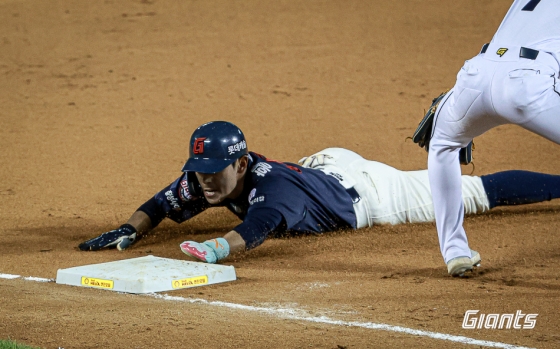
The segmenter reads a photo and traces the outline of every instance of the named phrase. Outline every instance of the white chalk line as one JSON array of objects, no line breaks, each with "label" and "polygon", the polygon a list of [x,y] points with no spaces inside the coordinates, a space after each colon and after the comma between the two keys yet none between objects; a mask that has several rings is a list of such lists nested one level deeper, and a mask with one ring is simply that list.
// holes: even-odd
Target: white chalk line
[{"label": "white chalk line", "polygon": [[[209,301],[204,299],[192,298],[188,298],[151,293],[144,296],[171,301],[202,304],[246,311],[261,313],[279,317],[279,318],[348,327],[354,327],[370,329],[401,333],[466,344],[497,348],[512,349],[535,349],[530,347],[518,346],[505,343],[481,340],[463,336],[459,336],[429,331],[419,330],[400,326],[396,326],[380,323],[353,321],[336,320],[325,316],[314,316],[306,315],[305,311],[295,308],[281,308],[261,307],[218,301]],[[18,275],[0,273],[0,279],[13,279],[22,278],[27,281],[44,282],[54,282],[54,279],[50,279],[34,277],[22,277]]]},{"label": "white chalk line", "polygon": [[50,279],[34,277],[21,277],[20,275],[8,274],[4,274],[0,273],[0,278],[9,279],[11,279],[22,278],[27,281],[46,282],[52,282],[56,281],[54,279]]}]

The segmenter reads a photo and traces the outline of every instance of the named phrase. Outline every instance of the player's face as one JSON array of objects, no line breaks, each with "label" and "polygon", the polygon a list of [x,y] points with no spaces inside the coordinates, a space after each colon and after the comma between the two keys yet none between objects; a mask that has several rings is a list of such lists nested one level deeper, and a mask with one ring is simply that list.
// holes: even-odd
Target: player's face
[{"label": "player's face", "polygon": [[247,159],[245,157],[236,161],[220,172],[213,174],[196,173],[196,175],[202,188],[205,197],[210,204],[219,204],[227,198],[234,199],[241,194],[243,187],[243,180],[246,168],[247,168]]}]

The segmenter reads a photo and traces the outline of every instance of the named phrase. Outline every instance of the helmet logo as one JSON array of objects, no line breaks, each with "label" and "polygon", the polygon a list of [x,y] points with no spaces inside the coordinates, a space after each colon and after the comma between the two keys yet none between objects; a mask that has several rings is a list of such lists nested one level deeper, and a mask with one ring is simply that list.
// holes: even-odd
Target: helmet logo
[{"label": "helmet logo", "polygon": [[199,137],[201,138],[196,138],[193,145],[193,153],[196,154],[202,154],[204,151],[204,140],[207,138],[205,137]]},{"label": "helmet logo", "polygon": [[247,148],[246,142],[247,141],[243,140],[231,146],[228,146],[228,151],[229,155],[231,155]]}]

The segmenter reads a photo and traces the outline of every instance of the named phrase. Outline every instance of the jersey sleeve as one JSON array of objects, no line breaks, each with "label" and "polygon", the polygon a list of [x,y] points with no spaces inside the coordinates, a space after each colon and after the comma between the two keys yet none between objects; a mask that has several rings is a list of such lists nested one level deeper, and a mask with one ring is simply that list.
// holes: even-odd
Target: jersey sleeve
[{"label": "jersey sleeve", "polygon": [[306,211],[305,202],[301,200],[302,194],[296,185],[284,177],[280,176],[272,176],[270,173],[266,180],[260,181],[249,193],[247,198],[249,206],[242,223],[233,229],[244,239],[247,249],[251,249],[256,247],[263,243],[266,238],[272,233],[282,233],[299,222],[305,217]]},{"label": "jersey sleeve", "polygon": [[150,199],[137,209],[149,215],[153,227],[155,227],[166,217],[178,223],[184,222],[207,209],[211,205],[202,197],[196,196],[193,189],[192,179],[185,173],[165,188],[157,193]]},{"label": "jersey sleeve", "polygon": [[243,238],[246,244],[246,249],[251,249],[256,247],[263,243],[270,233],[278,231],[279,227],[284,225],[284,220],[282,214],[277,210],[270,208],[260,208],[252,210],[250,213],[249,212],[242,223],[233,229],[235,231]]}]

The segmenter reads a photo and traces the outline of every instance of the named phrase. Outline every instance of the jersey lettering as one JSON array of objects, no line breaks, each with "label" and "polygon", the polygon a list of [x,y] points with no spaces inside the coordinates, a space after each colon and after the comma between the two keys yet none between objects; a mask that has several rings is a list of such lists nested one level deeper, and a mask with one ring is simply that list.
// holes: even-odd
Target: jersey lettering
[{"label": "jersey lettering", "polygon": [[267,173],[271,171],[272,167],[271,165],[266,163],[267,162],[261,162],[256,165],[255,166],[251,171],[257,174],[257,176],[264,177]]},{"label": "jersey lettering", "polygon": [[244,140],[242,141],[230,146],[228,146],[228,151],[229,155],[231,155],[247,148],[246,141]]},{"label": "jersey lettering", "polygon": [[170,190],[169,190],[165,192],[165,195],[169,203],[173,208],[175,210],[180,210],[181,208],[176,197],[174,196],[172,191]]},{"label": "jersey lettering", "polygon": [[344,180],[344,178],[339,173],[331,172],[324,172],[328,175],[332,176],[338,180],[339,182],[343,182]]},{"label": "jersey lettering", "polygon": [[259,202],[264,202],[265,200],[265,196],[263,195],[260,196],[252,198],[249,202],[250,205],[252,205]]}]

